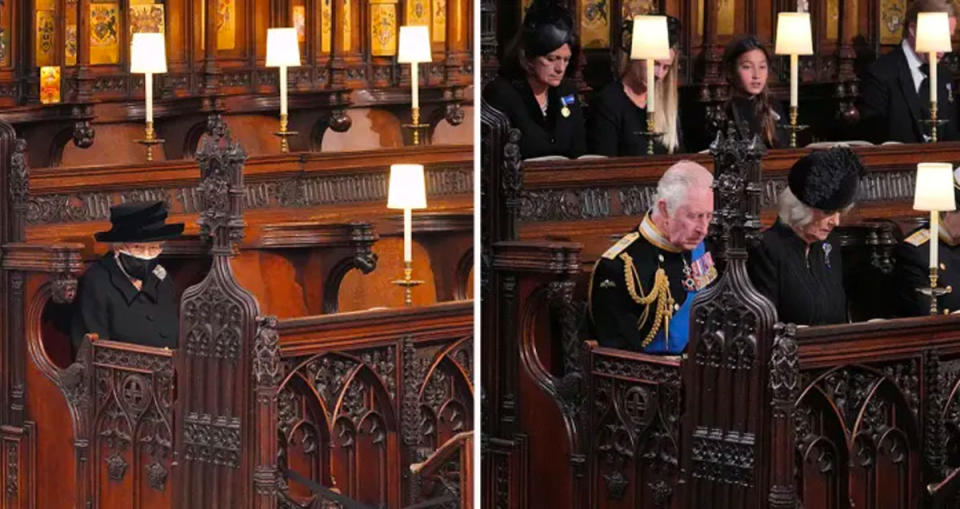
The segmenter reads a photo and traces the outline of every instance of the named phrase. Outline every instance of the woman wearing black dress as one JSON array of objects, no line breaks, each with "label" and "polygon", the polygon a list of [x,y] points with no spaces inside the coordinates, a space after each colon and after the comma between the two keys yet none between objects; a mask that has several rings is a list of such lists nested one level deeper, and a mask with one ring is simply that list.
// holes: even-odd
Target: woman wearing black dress
[{"label": "woman wearing black dress", "polygon": [[[587,142],[590,153],[611,156],[647,155],[648,139],[641,132],[647,131],[647,111],[646,69],[643,60],[630,60],[632,19],[624,23],[621,46],[616,55],[620,78],[604,87],[591,104],[589,117],[587,121]],[[668,33],[671,58],[655,61],[655,132],[664,133],[655,140],[654,149],[655,154],[680,153],[684,151],[678,112],[678,47],[680,27],[677,18],[668,16]]]},{"label": "woman wearing black dress", "polygon": [[788,145],[788,135],[782,125],[785,120],[782,108],[770,97],[768,83],[770,54],[755,36],[745,36],[731,42],[725,49],[723,59],[723,68],[730,87],[730,95],[713,125],[705,145],[712,141],[719,129],[726,131],[729,121],[733,121],[740,136],[745,139],[750,139],[757,134],[768,148],[782,148]]},{"label": "woman wearing black dress", "polygon": [[578,157],[586,151],[584,120],[575,85],[565,80],[570,63],[578,61],[579,47],[572,19],[568,11],[548,0],[538,0],[527,10],[522,29],[510,46],[497,78],[484,89],[483,97],[486,102],[508,116],[512,126],[521,130],[520,151],[523,158],[551,155]]},{"label": "woman wearing black dress", "polygon": [[847,302],[843,282],[843,269],[839,244],[831,242],[831,232],[839,223],[841,213],[852,205],[862,176],[865,170],[857,156],[847,148],[835,148],[828,151],[815,151],[798,160],[792,167],[788,176],[788,186],[780,193],[778,217],[774,225],[763,233],[759,245],[749,251],[747,268],[753,285],[776,306],[779,321],[807,325],[823,325],[847,322]]}]

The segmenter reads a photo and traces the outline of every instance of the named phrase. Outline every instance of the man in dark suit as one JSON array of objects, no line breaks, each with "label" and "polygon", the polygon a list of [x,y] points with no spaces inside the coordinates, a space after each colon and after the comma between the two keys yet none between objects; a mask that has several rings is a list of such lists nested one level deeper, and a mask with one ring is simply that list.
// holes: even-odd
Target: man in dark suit
[{"label": "man in dark suit", "polygon": [[[907,143],[921,143],[929,140],[930,126],[923,121],[930,120],[929,80],[929,56],[915,53],[917,13],[922,12],[948,12],[951,35],[956,27],[956,12],[952,4],[945,0],[917,0],[907,8],[903,28],[903,38],[900,45],[877,60],[863,77],[861,87],[861,98],[858,105],[862,135],[871,142],[897,141]],[[960,118],[950,81],[950,74],[944,66],[938,64],[937,102],[938,119],[946,120],[947,124],[938,126],[938,140],[960,140]]]},{"label": "man in dark suit", "polygon": [[133,343],[147,346],[176,348],[179,330],[178,307],[171,279],[157,260],[162,248],[161,241],[181,235],[184,227],[183,223],[165,224],[167,213],[166,205],[160,201],[126,203],[111,208],[111,230],[97,233],[94,238],[99,241],[112,243],[113,250],[88,267],[80,282],[77,304],[71,327],[74,346],[78,347],[85,334],[97,333],[100,338]]}]

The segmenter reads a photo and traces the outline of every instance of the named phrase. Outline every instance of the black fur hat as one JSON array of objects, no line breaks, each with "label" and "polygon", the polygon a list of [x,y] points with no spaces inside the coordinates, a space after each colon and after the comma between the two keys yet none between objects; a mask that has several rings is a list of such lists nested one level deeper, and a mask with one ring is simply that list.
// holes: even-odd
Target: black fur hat
[{"label": "black fur hat", "polygon": [[559,48],[564,44],[569,44],[573,50],[577,44],[577,40],[573,19],[568,10],[553,0],[535,0],[528,9],[523,20],[523,47],[527,58],[546,55]]},{"label": "black fur hat", "polygon": [[838,147],[827,150],[814,151],[798,160],[791,169],[788,176],[788,184],[790,189],[801,202],[813,208],[825,211],[839,211],[852,203],[857,192],[860,180],[866,171],[857,155],[850,148]]}]

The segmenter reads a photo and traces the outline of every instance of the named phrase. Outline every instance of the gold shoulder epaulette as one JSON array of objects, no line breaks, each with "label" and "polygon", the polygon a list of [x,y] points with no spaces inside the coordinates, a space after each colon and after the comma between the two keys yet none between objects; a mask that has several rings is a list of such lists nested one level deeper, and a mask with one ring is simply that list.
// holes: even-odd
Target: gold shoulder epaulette
[{"label": "gold shoulder epaulette", "polygon": [[607,251],[603,253],[602,257],[608,259],[612,260],[614,259],[640,236],[639,232],[634,231],[622,237],[617,243],[610,247]]},{"label": "gold shoulder epaulette", "polygon": [[929,241],[930,237],[930,230],[926,228],[918,230],[903,240],[907,243],[912,245],[916,247],[920,246]]}]

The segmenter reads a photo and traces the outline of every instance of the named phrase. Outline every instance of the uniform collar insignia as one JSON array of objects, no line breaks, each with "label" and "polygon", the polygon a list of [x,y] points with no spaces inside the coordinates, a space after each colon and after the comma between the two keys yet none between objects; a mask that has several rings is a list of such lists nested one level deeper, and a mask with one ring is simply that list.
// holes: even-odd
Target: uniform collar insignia
[{"label": "uniform collar insignia", "polygon": [[640,234],[648,241],[655,246],[663,250],[673,253],[681,253],[683,249],[670,243],[666,236],[659,230],[652,220],[649,211],[645,216],[639,227]]},{"label": "uniform collar insignia", "polygon": [[617,287],[615,283],[609,279],[605,279],[599,284],[600,288],[612,288]]}]

